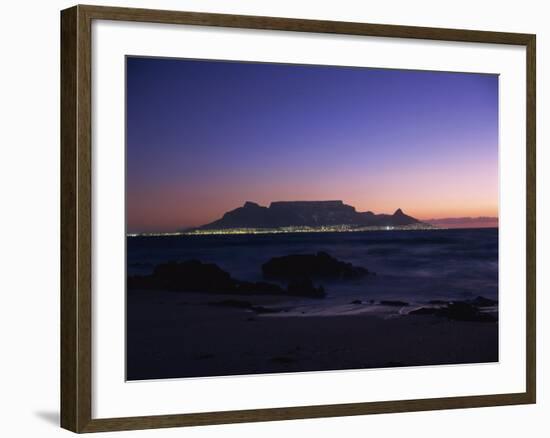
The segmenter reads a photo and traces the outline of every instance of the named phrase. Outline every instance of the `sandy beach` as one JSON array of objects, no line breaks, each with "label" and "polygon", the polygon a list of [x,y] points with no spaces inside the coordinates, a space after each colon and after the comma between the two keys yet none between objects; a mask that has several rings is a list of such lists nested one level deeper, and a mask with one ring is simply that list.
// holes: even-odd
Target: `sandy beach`
[{"label": "sandy beach", "polygon": [[443,317],[430,315],[409,315],[389,314],[369,312],[327,316],[288,316],[285,311],[270,314],[266,309],[287,309],[285,300],[279,296],[247,296],[146,290],[130,290],[127,299],[127,380],[168,378],[309,371],[490,362],[498,361],[498,324],[489,322],[454,321]]}]

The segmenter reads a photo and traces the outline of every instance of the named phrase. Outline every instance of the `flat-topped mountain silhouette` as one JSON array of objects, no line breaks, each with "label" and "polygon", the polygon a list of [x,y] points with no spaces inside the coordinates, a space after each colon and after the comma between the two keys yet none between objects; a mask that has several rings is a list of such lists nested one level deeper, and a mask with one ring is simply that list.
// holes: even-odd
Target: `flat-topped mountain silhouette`
[{"label": "flat-topped mountain silhouette", "polygon": [[393,214],[375,214],[371,211],[363,212],[356,211],[355,207],[345,204],[339,200],[329,201],[286,201],[272,202],[268,207],[262,206],[254,202],[247,201],[243,206],[225,213],[223,217],[211,223],[198,227],[203,230],[238,228],[269,228],[292,227],[315,227],[344,225],[361,227],[366,226],[402,226],[420,223],[416,218],[406,215],[401,209],[397,209]]}]

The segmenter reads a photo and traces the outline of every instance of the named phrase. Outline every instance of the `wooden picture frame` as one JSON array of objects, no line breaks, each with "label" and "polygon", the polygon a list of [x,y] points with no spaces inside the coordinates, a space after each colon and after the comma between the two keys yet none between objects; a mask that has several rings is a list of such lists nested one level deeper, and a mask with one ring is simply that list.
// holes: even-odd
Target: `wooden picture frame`
[{"label": "wooden picture frame", "polygon": [[[61,12],[61,427],[76,432],[91,432],[264,421],[447,409],[536,403],[536,340],[535,251],[535,135],[536,81],[535,77],[536,35],[526,34],[341,22],[265,17],[88,6],[76,6]],[[92,419],[92,318],[91,257],[92,235],[91,193],[92,161],[91,150],[92,112],[91,72],[92,68],[91,25],[93,20],[108,20],[291,31],[447,41],[517,45],[526,47],[526,67],[527,87],[525,91],[526,107],[527,198],[526,275],[526,391],[519,393],[325,405],[168,415]]]}]

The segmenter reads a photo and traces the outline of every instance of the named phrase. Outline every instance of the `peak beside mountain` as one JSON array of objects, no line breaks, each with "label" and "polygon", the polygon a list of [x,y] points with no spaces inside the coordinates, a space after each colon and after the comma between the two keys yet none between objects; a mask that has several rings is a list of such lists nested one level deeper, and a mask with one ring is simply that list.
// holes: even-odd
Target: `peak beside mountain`
[{"label": "peak beside mountain", "polygon": [[400,207],[394,213],[392,217],[393,225],[407,225],[412,223],[416,223],[420,222],[420,221],[413,217],[405,214]]},{"label": "peak beside mountain", "polygon": [[273,201],[268,208],[251,201],[245,202],[243,206],[225,213],[223,217],[211,223],[204,225],[199,229],[257,228],[302,227],[315,227],[345,225],[356,226],[399,226],[420,223],[416,218],[406,215],[399,207],[393,215],[385,214],[375,214],[371,211],[363,212],[357,212],[355,207],[346,204],[340,200],[332,200],[328,201]]}]

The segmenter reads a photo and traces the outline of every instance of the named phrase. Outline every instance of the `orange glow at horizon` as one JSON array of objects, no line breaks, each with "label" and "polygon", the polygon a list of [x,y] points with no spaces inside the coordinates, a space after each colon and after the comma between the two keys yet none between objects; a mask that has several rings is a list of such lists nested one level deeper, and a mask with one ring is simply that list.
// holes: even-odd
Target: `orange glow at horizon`
[{"label": "orange glow at horizon", "polygon": [[404,163],[395,163],[385,171],[369,172],[369,165],[365,162],[365,172],[346,172],[345,165],[322,169],[323,177],[314,184],[298,177],[286,178],[277,174],[258,176],[256,181],[246,181],[239,175],[235,175],[235,181],[219,181],[214,177],[206,184],[199,188],[168,185],[160,197],[157,190],[141,190],[141,199],[128,199],[128,215],[133,218],[133,228],[145,231],[172,231],[205,224],[218,219],[226,212],[242,206],[246,200],[267,206],[274,201],[288,201],[305,200],[309,201],[340,200],[361,212],[368,211],[391,214],[398,208],[419,220],[468,217],[498,217],[498,169],[496,165],[492,168],[477,164],[472,158],[462,162],[440,169],[427,165],[408,166]]}]

